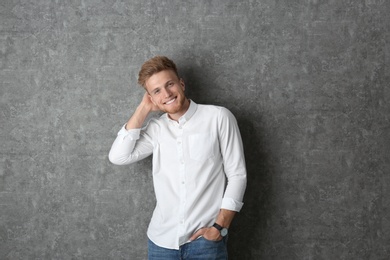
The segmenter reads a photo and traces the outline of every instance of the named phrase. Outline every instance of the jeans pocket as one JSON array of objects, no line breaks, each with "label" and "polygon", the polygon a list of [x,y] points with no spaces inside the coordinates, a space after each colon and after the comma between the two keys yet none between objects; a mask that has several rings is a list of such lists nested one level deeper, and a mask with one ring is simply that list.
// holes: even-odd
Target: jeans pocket
[{"label": "jeans pocket", "polygon": [[190,255],[194,257],[194,259],[212,259],[223,260],[227,259],[227,246],[225,242],[224,243],[224,239],[216,241],[208,240],[202,236],[188,245],[191,247],[189,254]]}]

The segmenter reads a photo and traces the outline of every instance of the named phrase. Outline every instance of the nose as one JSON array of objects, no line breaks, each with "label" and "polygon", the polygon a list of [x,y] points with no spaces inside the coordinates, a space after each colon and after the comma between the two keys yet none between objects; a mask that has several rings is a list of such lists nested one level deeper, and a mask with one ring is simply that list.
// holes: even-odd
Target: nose
[{"label": "nose", "polygon": [[164,91],[163,93],[165,97],[167,97],[171,96],[172,93],[169,88],[164,88],[163,87]]}]

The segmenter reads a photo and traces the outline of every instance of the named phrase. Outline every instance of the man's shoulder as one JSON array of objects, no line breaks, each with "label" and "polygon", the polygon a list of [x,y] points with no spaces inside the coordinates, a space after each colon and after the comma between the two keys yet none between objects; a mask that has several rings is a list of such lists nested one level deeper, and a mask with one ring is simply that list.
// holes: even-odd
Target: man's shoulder
[{"label": "man's shoulder", "polygon": [[199,112],[204,113],[211,115],[220,116],[224,116],[230,114],[231,114],[230,110],[223,106],[208,104],[199,104],[198,107]]},{"label": "man's shoulder", "polygon": [[198,104],[198,109],[202,110],[211,111],[221,111],[219,110],[227,109],[225,107],[217,105],[207,104]]}]

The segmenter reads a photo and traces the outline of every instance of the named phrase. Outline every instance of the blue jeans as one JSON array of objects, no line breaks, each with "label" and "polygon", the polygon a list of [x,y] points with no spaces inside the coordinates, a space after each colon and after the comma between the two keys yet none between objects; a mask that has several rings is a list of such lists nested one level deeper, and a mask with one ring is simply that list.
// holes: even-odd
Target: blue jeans
[{"label": "blue jeans", "polygon": [[228,259],[227,248],[227,237],[226,237],[220,241],[209,241],[202,237],[201,237],[193,241],[180,246],[179,250],[162,248],[156,245],[150,240],[148,240],[148,260],[193,260],[197,259],[218,260],[224,260]]}]

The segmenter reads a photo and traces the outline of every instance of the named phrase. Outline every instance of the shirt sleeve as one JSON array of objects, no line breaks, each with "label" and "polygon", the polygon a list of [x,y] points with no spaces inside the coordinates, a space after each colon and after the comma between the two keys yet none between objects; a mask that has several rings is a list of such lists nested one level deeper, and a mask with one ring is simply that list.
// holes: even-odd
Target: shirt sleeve
[{"label": "shirt sleeve", "polygon": [[153,150],[153,145],[151,141],[144,135],[146,135],[142,129],[136,129],[126,130],[124,125],[119,132],[115,140],[112,145],[111,149],[109,153],[109,159],[113,164],[120,165],[124,165],[133,163],[143,159],[147,157],[152,154]]},{"label": "shirt sleeve", "polygon": [[224,169],[227,179],[227,185],[222,202],[221,208],[239,212],[243,205],[243,198],[247,182],[247,178],[244,154],[243,145],[237,122],[233,114],[224,107],[221,111],[219,119],[219,138],[221,151],[223,158]]}]

